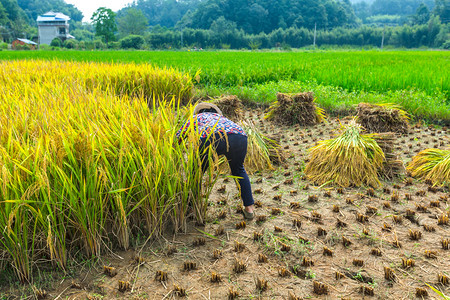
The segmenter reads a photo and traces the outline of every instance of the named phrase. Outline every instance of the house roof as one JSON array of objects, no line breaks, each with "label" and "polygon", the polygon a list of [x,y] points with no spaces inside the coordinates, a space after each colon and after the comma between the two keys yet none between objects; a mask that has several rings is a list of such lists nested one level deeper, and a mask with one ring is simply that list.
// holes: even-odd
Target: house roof
[{"label": "house roof", "polygon": [[26,39],[19,38],[16,40],[18,40],[25,43],[26,44],[36,45],[38,44],[30,40]]},{"label": "house roof", "polygon": [[70,17],[61,13],[49,11],[49,12],[46,13],[37,17],[37,22],[54,21],[66,21],[70,20]]}]

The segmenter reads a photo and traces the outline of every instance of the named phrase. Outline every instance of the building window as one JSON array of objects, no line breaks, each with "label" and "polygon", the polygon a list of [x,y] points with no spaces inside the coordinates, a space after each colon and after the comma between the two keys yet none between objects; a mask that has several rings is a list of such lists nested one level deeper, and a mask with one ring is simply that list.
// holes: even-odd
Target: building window
[{"label": "building window", "polygon": [[66,28],[62,27],[60,27],[59,30],[59,34],[63,34],[61,35],[66,34]]}]

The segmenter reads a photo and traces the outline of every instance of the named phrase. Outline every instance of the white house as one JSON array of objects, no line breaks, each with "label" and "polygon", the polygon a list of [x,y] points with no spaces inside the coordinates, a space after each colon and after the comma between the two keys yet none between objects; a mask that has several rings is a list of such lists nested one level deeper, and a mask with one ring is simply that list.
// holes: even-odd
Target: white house
[{"label": "white house", "polygon": [[54,38],[60,38],[63,42],[67,39],[75,38],[69,34],[69,23],[67,23],[71,18],[61,13],[50,11],[46,13],[37,17],[38,32],[39,38],[39,44],[47,44],[49,45]]}]

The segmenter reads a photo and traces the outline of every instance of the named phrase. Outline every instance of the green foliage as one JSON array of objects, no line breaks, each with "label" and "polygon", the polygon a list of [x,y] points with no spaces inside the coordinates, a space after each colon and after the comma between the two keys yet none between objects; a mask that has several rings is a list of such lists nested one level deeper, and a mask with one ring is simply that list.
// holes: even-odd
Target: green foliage
[{"label": "green foliage", "polygon": [[77,42],[75,40],[71,39],[66,39],[68,40],[65,40],[63,44],[64,48],[71,49],[75,49],[77,46]]},{"label": "green foliage", "polygon": [[92,41],[94,38],[95,34],[89,30],[83,29],[76,29],[70,32],[78,41]]},{"label": "green foliage", "polygon": [[89,48],[93,49],[97,49],[100,50],[108,48],[107,47],[107,45],[101,40],[94,40],[92,44],[89,45],[88,50]]},{"label": "green foliage", "polygon": [[130,6],[122,9],[118,12],[118,17],[121,17],[126,14],[128,10],[133,9],[141,10],[145,16],[148,21],[148,25],[152,26],[159,25],[165,27],[173,27],[184,17],[189,19],[189,11],[194,11],[197,7],[201,0],[164,1],[156,0],[146,0],[144,1],[136,1],[130,4]]},{"label": "green foliage", "polygon": [[96,32],[96,36],[102,37],[106,44],[111,41],[115,41],[115,33],[117,29],[115,18],[116,15],[111,9],[103,7],[99,7],[92,15],[91,19],[95,27]]},{"label": "green foliage", "polygon": [[67,15],[74,21],[81,21],[83,17],[82,12],[73,5],[69,4],[62,0],[17,0],[18,5],[21,7],[28,17],[30,21],[30,25],[34,25],[38,15],[44,14],[49,11],[60,12]]},{"label": "green foliage", "polygon": [[117,50],[121,48],[121,42],[119,41],[117,42],[110,42],[108,46],[108,49],[112,49]]},{"label": "green foliage", "polygon": [[55,38],[51,41],[50,46],[53,47],[60,47],[62,46],[62,42],[61,39],[57,38]]},{"label": "green foliage", "polygon": [[184,26],[194,28],[206,29],[211,28],[212,24],[221,18],[227,21],[235,24],[237,29],[245,31],[246,33],[257,34],[261,32],[268,33],[279,28],[302,27],[313,29],[315,24],[322,28],[332,28],[345,25],[352,25],[356,24],[356,18],[350,5],[344,2],[325,0],[301,0],[271,1],[265,0],[247,1],[225,0],[209,0],[202,2],[189,18],[183,19]]},{"label": "green foliage", "polygon": [[39,46],[39,50],[43,51],[47,51],[51,50],[51,46],[46,44],[42,44]]},{"label": "green foliage", "polygon": [[144,44],[144,39],[142,36],[138,35],[130,35],[120,40],[120,44],[121,48],[126,49],[141,49]]},{"label": "green foliage", "polygon": [[121,36],[134,35],[143,35],[146,30],[148,25],[148,21],[144,14],[143,14],[142,10],[134,8],[129,8],[122,16],[117,18],[118,28],[119,32]]}]

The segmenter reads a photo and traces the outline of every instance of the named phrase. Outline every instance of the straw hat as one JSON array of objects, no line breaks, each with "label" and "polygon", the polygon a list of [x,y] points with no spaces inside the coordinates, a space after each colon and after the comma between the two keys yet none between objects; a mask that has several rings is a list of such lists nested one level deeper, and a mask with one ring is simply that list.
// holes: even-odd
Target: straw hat
[{"label": "straw hat", "polygon": [[194,109],[194,114],[198,114],[202,109],[211,109],[211,108],[215,110],[218,114],[223,116],[222,112],[215,104],[206,102],[202,102],[198,104],[197,104]]}]

